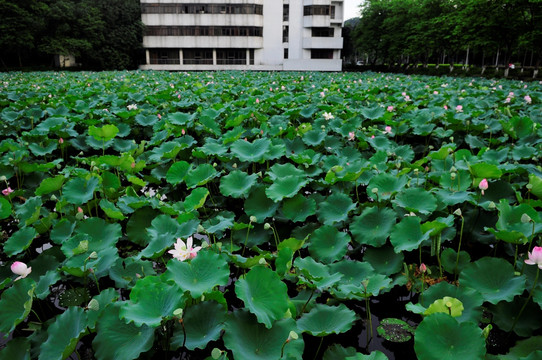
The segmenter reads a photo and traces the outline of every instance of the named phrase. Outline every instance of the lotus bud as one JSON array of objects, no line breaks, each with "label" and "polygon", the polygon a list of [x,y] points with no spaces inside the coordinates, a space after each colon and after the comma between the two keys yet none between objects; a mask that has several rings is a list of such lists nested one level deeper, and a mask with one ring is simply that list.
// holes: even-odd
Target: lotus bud
[{"label": "lotus bud", "polygon": [[238,165],[236,164],[238,163],[235,163],[231,166],[235,169],[236,169]]},{"label": "lotus bud", "polygon": [[271,229],[271,225],[269,223],[265,223],[264,225],[264,229],[267,230]]},{"label": "lotus bud", "polygon": [[256,222],[257,222],[257,218],[254,216],[250,216],[249,220],[251,223]]},{"label": "lotus bud", "polygon": [[100,307],[99,302],[95,299],[91,299],[87,306],[87,309],[93,311],[99,311]]},{"label": "lotus bud", "polygon": [[213,167],[217,167],[218,165],[215,161],[212,165]]},{"label": "lotus bud", "polygon": [[52,196],[51,194],[50,200],[53,201],[57,201],[58,200],[56,196],[53,194]]},{"label": "lotus bud", "polygon": [[199,226],[198,224],[197,231],[199,233],[204,233],[206,232],[203,226],[200,224]]},{"label": "lotus bud", "polygon": [[451,143],[452,142],[454,141],[454,137],[451,137],[449,138]]},{"label": "lotus bud", "polygon": [[523,214],[522,214],[521,218],[521,222],[524,223],[528,223],[532,221],[531,217],[527,214],[525,213]]},{"label": "lotus bud", "polygon": [[457,172],[457,168],[454,167],[456,166],[452,166],[450,169],[451,172]]},{"label": "lotus bud", "polygon": [[423,273],[427,272],[427,268],[425,264],[423,262],[420,266],[420,272]]},{"label": "lotus bud", "polygon": [[453,214],[458,216],[462,217],[462,213],[461,208],[460,210],[459,208],[455,210]]},{"label": "lotus bud", "polygon": [[2,176],[4,175],[0,176],[0,181],[7,181],[7,180],[6,176]]},{"label": "lotus bud", "polygon": [[84,213],[82,212],[78,212],[75,214],[75,218],[78,220],[82,220],[84,217]]},{"label": "lotus bud", "polygon": [[488,207],[489,209],[494,210],[496,207],[495,203],[492,201],[488,204]]}]

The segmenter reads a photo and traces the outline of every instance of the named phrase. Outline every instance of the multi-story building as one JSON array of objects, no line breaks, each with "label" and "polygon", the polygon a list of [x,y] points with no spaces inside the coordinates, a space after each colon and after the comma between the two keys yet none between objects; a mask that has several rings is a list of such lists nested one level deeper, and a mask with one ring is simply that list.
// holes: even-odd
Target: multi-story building
[{"label": "multi-story building", "polygon": [[303,70],[340,71],[342,66],[340,55],[343,44],[342,34],[343,10],[343,0],[141,0],[142,20],[146,27],[143,42],[146,54],[146,62],[141,69],[174,70]]}]

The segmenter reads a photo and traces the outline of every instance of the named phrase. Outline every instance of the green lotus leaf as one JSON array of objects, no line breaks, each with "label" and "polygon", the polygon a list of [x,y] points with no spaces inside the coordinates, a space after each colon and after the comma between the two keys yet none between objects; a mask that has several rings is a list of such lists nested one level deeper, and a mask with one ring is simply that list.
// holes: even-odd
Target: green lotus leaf
[{"label": "green lotus leaf", "polygon": [[331,263],[340,259],[343,258],[347,251],[347,247],[350,241],[350,236],[345,232],[340,232],[334,227],[326,225],[316,230],[310,237],[309,250],[310,253],[313,258],[323,263]]},{"label": "green lotus leaf", "polygon": [[257,317],[258,322],[262,323],[268,328],[272,327],[274,321],[284,318],[289,306],[289,300],[287,292],[287,286],[281,280],[277,273],[268,268],[260,266],[256,266],[249,271],[244,278],[237,281],[235,287],[235,291],[238,297],[244,302],[247,309]]},{"label": "green lotus leaf", "polygon": [[144,325],[139,327],[132,323],[128,324],[120,319],[120,308],[114,304],[110,304],[103,312],[102,316],[97,324],[96,336],[92,343],[95,350],[95,356],[100,360],[131,360],[139,358],[140,354],[150,350],[154,341],[154,328]]},{"label": "green lotus leaf", "polygon": [[355,348],[351,347],[344,348],[344,347],[338,344],[333,344],[333,345],[327,348],[323,355],[323,356],[322,360],[326,360],[345,359],[348,357],[352,357],[356,355],[356,353],[357,353]]},{"label": "green lotus leaf", "polygon": [[125,259],[119,258],[109,270],[109,277],[114,280],[117,287],[122,288],[130,288],[134,286],[139,276],[148,276],[156,274],[151,261],[139,260],[132,258],[127,258]]},{"label": "green lotus leaf", "polygon": [[430,315],[436,313],[445,313],[451,316],[456,317],[461,316],[464,309],[462,302],[457,299],[452,297],[447,296],[443,298],[436,300],[428,307],[424,313],[425,316]]},{"label": "green lotus leaf", "polygon": [[344,358],[344,360],[388,360],[388,358],[385,354],[380,351],[377,350],[372,352],[368,355],[365,355],[357,352],[355,356],[349,356]]},{"label": "green lotus leaf", "polygon": [[47,341],[41,344],[39,359],[49,359],[53,360],[57,359],[62,360],[70,356],[74,351],[80,338],[87,332],[87,317],[85,311],[79,307],[70,307],[65,311],[56,317],[54,322],[47,329],[48,336]]},{"label": "green lotus leaf", "polygon": [[102,199],[99,203],[100,207],[109,218],[119,220],[123,220],[126,218],[125,217],[121,211],[121,210],[117,208],[114,204],[106,199]]},{"label": "green lotus leaf", "polygon": [[50,233],[50,239],[56,244],[60,245],[65,241],[70,238],[77,224],[65,218],[55,224],[53,228]]},{"label": "green lotus leaf", "polygon": [[[96,250],[90,250],[90,248],[97,248],[100,246],[98,241],[91,241],[89,246],[89,250],[86,252],[78,255],[74,255],[67,259],[60,270],[77,277],[87,277],[92,268],[93,274],[97,279],[107,275],[109,267],[111,267],[118,257],[118,249],[114,247]],[[88,260],[88,258],[93,251],[97,252],[97,258]]]},{"label": "green lotus leaf", "polygon": [[96,325],[98,320],[101,316],[105,309],[108,309],[110,304],[118,304],[117,301],[119,297],[118,289],[113,288],[109,288],[102,291],[97,295],[92,298],[91,301],[93,300],[97,303],[97,307],[90,309],[87,303],[87,310],[88,328],[95,332]]},{"label": "green lotus leaf", "polygon": [[0,353],[0,360],[31,360],[30,350],[31,346],[29,339],[25,337],[17,337],[9,341]]},{"label": "green lotus leaf", "polygon": [[515,146],[512,151],[512,158],[517,161],[524,159],[529,159],[534,155],[538,152],[537,151],[534,147],[526,145],[518,145],[520,146]]},{"label": "green lotus leaf", "polygon": [[[460,251],[459,258],[457,257],[457,253],[453,248],[448,248],[441,252],[441,260],[443,269],[448,272],[452,274],[459,274],[466,265],[469,264],[471,259],[469,254],[465,251]],[[456,267],[456,261],[457,263],[457,270]]]},{"label": "green lotus leaf", "polygon": [[367,119],[372,120],[376,120],[382,117],[385,113],[385,109],[382,107],[377,105],[377,106],[371,108],[367,107],[360,108],[360,113]]},{"label": "green lotus leaf", "polygon": [[298,194],[293,197],[288,199],[283,200],[282,207],[282,211],[285,217],[290,220],[294,222],[302,222],[306,220],[310,216],[314,215],[316,212],[316,202],[314,199],[305,197],[301,194]]},{"label": "green lotus leaf", "polygon": [[229,268],[227,262],[218,254],[210,250],[202,250],[198,252],[196,257],[189,261],[182,262],[176,259],[170,260],[167,265],[167,270],[164,276],[168,279],[173,280],[182,290],[190,292],[192,298],[196,299],[200,297],[205,293],[211,292],[215,286],[222,286],[227,284],[230,274]]},{"label": "green lotus leaf", "polygon": [[98,252],[105,249],[108,250],[115,247],[116,242],[120,239],[122,232],[120,224],[114,223],[107,223],[104,219],[94,217],[78,222],[75,230],[77,234],[85,234],[89,236],[91,240],[89,243],[89,250]]},{"label": "green lotus leaf", "polygon": [[158,215],[157,211],[149,207],[142,207],[144,208],[137,209],[130,217],[126,225],[126,233],[128,240],[132,242],[141,246],[147,246],[150,240],[150,237],[146,230],[146,229],[150,227],[153,219]]},{"label": "green lotus leaf", "polygon": [[341,284],[353,284],[361,286],[361,282],[375,275],[374,270],[370,264],[365,262],[354,261],[345,259],[335,263],[329,265],[330,273],[339,273],[342,275]]},{"label": "green lotus leaf", "polygon": [[170,123],[174,125],[185,126],[195,118],[196,114],[191,114],[179,112],[174,112],[176,113],[169,114],[167,119]]},{"label": "green lotus leaf", "polygon": [[438,200],[448,206],[454,206],[466,202],[473,201],[473,194],[465,191],[451,191],[444,189],[436,189],[433,191]]},{"label": "green lotus leaf", "polygon": [[219,175],[219,173],[215,170],[213,166],[209,164],[202,164],[193,169],[188,171],[184,179],[185,182],[188,188],[195,188],[193,187],[204,185]]},{"label": "green lotus leaf", "polygon": [[332,273],[332,269],[330,267],[316,261],[311,257],[306,257],[304,258],[296,258],[294,261],[294,265],[299,271],[298,275],[300,284],[307,284],[310,288],[326,289],[332,286],[341,280],[344,274],[338,272]]},{"label": "green lotus leaf", "polygon": [[253,162],[260,162],[264,157],[267,151],[271,144],[270,140],[266,138],[261,138],[263,139],[258,139],[253,142],[252,143],[244,140],[238,140],[233,143],[230,148],[231,151],[240,161],[252,163]]},{"label": "green lotus leaf", "polygon": [[28,147],[34,155],[38,157],[40,156],[44,156],[50,154],[55,150],[56,150],[58,146],[58,142],[54,140],[49,140],[51,141],[46,142],[45,146],[41,146],[41,144],[33,143],[29,144]]},{"label": "green lotus leaf", "polygon": [[287,176],[292,176],[305,177],[305,172],[297,168],[291,163],[286,163],[284,164],[276,164],[271,167],[268,174],[271,180],[275,181],[277,179],[283,178]]},{"label": "green lotus leaf", "polygon": [[437,200],[432,194],[425,190],[421,188],[408,188],[398,194],[393,202],[405,209],[406,211],[419,213],[427,215],[431,213],[436,210],[437,206]]},{"label": "green lotus leaf", "polygon": [[0,311],[0,332],[4,333],[4,338],[7,338],[17,325],[23,321],[31,311],[36,284],[31,278],[25,278],[17,281],[9,288],[2,293],[0,301],[0,307],[3,311]]},{"label": "green lotus leaf", "polygon": [[209,193],[208,189],[204,187],[198,187],[193,190],[185,199],[183,203],[184,209],[188,212],[196,210],[204,206],[206,200]]},{"label": "green lotus leaf", "polygon": [[42,206],[42,199],[39,197],[31,197],[26,200],[23,205],[15,205],[16,210],[15,211],[16,215],[19,220],[19,227],[25,225],[27,226],[35,223],[39,219]]},{"label": "green lotus leaf", "polygon": [[377,331],[379,335],[388,341],[399,343],[410,341],[416,329],[404,321],[394,318],[386,318],[381,320],[377,328]]},{"label": "green lotus leaf", "polygon": [[172,247],[176,240],[180,235],[180,226],[178,222],[170,216],[163,214],[153,219],[151,223],[151,227],[147,228],[147,232],[149,237],[149,243],[147,247],[140,252],[139,257],[156,258],[164,253],[166,249]]},{"label": "green lotus leaf", "polygon": [[325,138],[326,136],[326,132],[319,130],[310,130],[304,134],[302,138],[304,143],[310,146],[316,146],[320,145]]},{"label": "green lotus leaf", "polygon": [[191,165],[185,161],[180,161],[172,164],[167,172],[166,177],[166,181],[171,184],[176,185],[182,182],[190,169]]},{"label": "green lotus leaf", "polygon": [[[39,277],[37,286],[35,291],[35,295],[38,299],[42,300],[46,298],[50,293],[50,286],[56,283],[61,280],[61,276],[59,272],[55,269],[47,272],[43,275]],[[32,266],[33,271],[34,273],[34,266]]]},{"label": "green lotus leaf", "polygon": [[296,176],[287,176],[283,178],[276,179],[274,183],[264,191],[268,198],[269,198],[275,202],[279,202],[284,198],[290,198],[296,195],[308,182],[308,180],[304,180],[300,177]]},{"label": "green lotus leaf", "polygon": [[474,177],[480,179],[486,178],[489,179],[497,179],[502,176],[502,172],[497,165],[485,163],[478,163],[470,166],[469,170]]},{"label": "green lotus leaf", "polygon": [[497,325],[502,330],[508,332],[512,331],[522,337],[529,337],[540,328],[540,324],[542,320],[542,312],[538,304],[531,301],[527,303],[519,319],[515,320],[519,314],[519,309],[522,309],[527,299],[523,297],[516,297],[510,302],[502,301],[495,305],[491,305],[488,310],[491,311],[493,323]]},{"label": "green lotus leaf", "polygon": [[404,257],[402,252],[398,253],[395,252],[393,247],[389,246],[384,246],[379,248],[367,248],[364,253],[363,260],[364,262],[368,262],[378,273],[390,276],[397,273],[401,271],[403,266]]},{"label": "green lotus leaf", "polygon": [[5,242],[4,247],[4,251],[8,256],[12,256],[20,253],[28,248],[31,244],[33,240],[37,235],[37,231],[32,227],[25,227],[13,233],[9,239]]},{"label": "green lotus leaf", "polygon": [[529,174],[529,184],[531,188],[530,192],[536,196],[540,199],[542,199],[542,178],[537,176],[533,174]]},{"label": "green lotus leaf", "polygon": [[3,198],[0,198],[0,220],[8,218],[12,213],[12,206],[10,202],[5,197],[1,197]]},{"label": "green lotus leaf", "polygon": [[158,117],[154,115],[148,115],[146,116],[140,113],[135,116],[135,122],[140,125],[145,127],[148,126],[152,126],[158,121]]},{"label": "green lotus leaf", "polygon": [[[402,190],[405,186],[407,182],[407,178],[405,176],[397,177],[387,173],[383,172],[375,176],[371,179],[367,188],[367,192],[368,196],[376,200],[385,200],[390,199],[392,195]],[[373,193],[377,191],[377,194]]]},{"label": "green lotus leaf", "polygon": [[231,212],[227,211],[222,211],[203,223],[201,224],[205,229],[207,233],[213,234],[217,233],[221,234],[224,230],[232,228],[234,224],[235,214]]},{"label": "green lotus leaf", "polygon": [[351,199],[348,195],[341,193],[334,193],[327,197],[325,201],[320,202],[317,212],[318,220],[322,223],[326,225],[332,225],[338,222],[346,221],[348,218],[348,213],[356,208],[356,205]]},{"label": "green lotus leaf", "polygon": [[58,176],[44,179],[36,190],[35,193],[38,197],[39,196],[53,192],[61,189],[63,184],[64,184],[65,177],[61,175]]},{"label": "green lotus leaf", "polygon": [[106,142],[112,139],[118,134],[119,130],[115,125],[107,124],[100,128],[91,125],[88,130],[89,135],[93,137],[96,140],[102,142]]},{"label": "green lotus leaf", "polygon": [[311,104],[311,105],[306,106],[298,113],[305,118],[312,118],[313,115],[318,111],[318,107],[314,106],[316,105]]},{"label": "green lotus leaf", "polygon": [[359,283],[349,282],[344,281],[338,284],[337,289],[332,291],[333,295],[341,299],[351,299],[362,300],[373,296],[377,296],[382,292],[389,290],[389,286],[392,281],[392,279],[385,275],[381,274],[372,274]]},{"label": "green lotus leaf", "polygon": [[272,328],[267,328],[256,320],[252,314],[242,310],[236,310],[225,323],[225,332],[223,337],[226,348],[231,350],[236,360],[273,360],[280,359],[282,350],[288,358],[297,359],[301,359],[304,348],[304,343],[301,336],[295,340],[291,340],[285,345],[291,331],[298,332],[295,322],[292,318],[279,320],[274,323]]},{"label": "green lotus leaf", "polygon": [[538,360],[542,354],[542,352],[540,348],[540,344],[542,340],[542,336],[533,336],[529,338],[517,341],[517,342],[510,350],[507,355],[502,356],[503,360],[517,360],[521,359],[530,360]]},{"label": "green lotus leaf", "polygon": [[309,313],[303,314],[297,322],[298,327],[301,331],[306,332],[314,336],[324,336],[332,334],[339,334],[349,331],[357,319],[356,313],[348,308],[344,304],[340,304],[337,306],[330,306],[322,304],[316,304]]},{"label": "green lotus leaf", "polygon": [[173,317],[173,310],[184,307],[185,301],[184,293],[182,289],[175,285],[169,284],[163,281],[161,277],[153,276],[147,276],[139,279],[131,290],[130,295],[130,300],[121,304],[119,315],[121,319],[123,319],[128,323],[133,322],[137,326],[146,325],[150,327],[158,327],[164,319],[169,319]]},{"label": "green lotus leaf", "polygon": [[441,313],[437,313],[428,316],[420,323],[416,330],[415,335],[414,348],[419,360],[451,360],[462,359],[469,360],[482,359],[486,352],[485,340],[482,334],[482,330],[474,323],[470,322],[460,323],[450,315]]},{"label": "green lotus leaf", "polygon": [[526,279],[525,275],[517,276],[515,275],[513,266],[508,262],[501,258],[495,258],[485,257],[466,266],[461,273],[459,277],[459,283],[463,286],[475,289],[481,293],[485,301],[495,304],[501,301],[511,301],[516,295],[520,295],[525,289],[525,285]]},{"label": "green lotus leaf", "polygon": [[423,241],[429,239],[429,232],[423,233],[420,226],[421,218],[414,216],[409,216],[401,220],[401,222],[396,225],[391,232],[390,241],[394,247],[395,252],[410,251],[417,249]]},{"label": "green lotus leaf", "polygon": [[257,174],[248,175],[247,173],[237,170],[235,170],[220,179],[220,192],[225,196],[230,196],[234,198],[246,198],[250,192],[251,188],[256,182],[258,178]]},{"label": "green lotus leaf", "polygon": [[354,236],[354,240],[360,244],[370,245],[375,247],[379,247],[385,244],[386,240],[390,234],[396,223],[396,215],[394,211],[387,208],[370,207],[365,209],[364,209],[360,216],[354,218],[350,226],[350,231]]},{"label": "green lotus leaf", "polygon": [[[517,206],[509,206],[507,199],[502,199],[497,206],[499,210],[499,217],[495,226],[497,230],[512,233],[519,233],[524,236],[519,236],[525,243],[528,238],[534,235],[533,230],[536,232],[536,228],[533,229],[533,224],[530,222],[523,222],[522,219],[527,214],[533,222],[540,223],[540,217],[537,211],[533,209],[530,205],[524,203]],[[507,240],[507,238],[503,238],[503,240]]]},{"label": "green lotus leaf", "polygon": [[481,294],[475,289],[467,288],[463,286],[456,286],[445,282],[441,282],[434,285],[425,290],[423,298],[420,298],[420,304],[427,307],[435,301],[443,298],[447,296],[455,298],[462,302],[464,308],[461,316],[457,317],[456,320],[460,322],[470,321],[477,324],[481,319],[482,315],[482,310],[481,306],[484,301]]},{"label": "green lotus leaf", "polygon": [[204,145],[198,149],[206,155],[213,155],[222,156],[226,154],[228,149],[227,148],[220,140],[215,139],[211,138],[207,138]]},{"label": "green lotus leaf", "polygon": [[171,342],[172,350],[176,349],[184,345],[187,349],[192,350],[197,348],[204,349],[209,342],[218,340],[224,327],[227,311],[224,306],[213,301],[205,301],[189,307],[183,312],[183,319],[184,329],[180,326],[176,326]]},{"label": "green lotus leaf", "polygon": [[220,123],[220,119],[217,119],[221,113],[213,108],[207,108],[200,113],[199,121],[211,132],[216,135],[220,135],[221,131]]},{"label": "green lotus leaf", "polygon": [[94,192],[99,184],[99,180],[97,177],[91,176],[88,180],[83,178],[74,178],[68,181],[64,186],[62,191],[63,197],[67,202],[72,204],[79,205],[84,204],[93,198]]}]

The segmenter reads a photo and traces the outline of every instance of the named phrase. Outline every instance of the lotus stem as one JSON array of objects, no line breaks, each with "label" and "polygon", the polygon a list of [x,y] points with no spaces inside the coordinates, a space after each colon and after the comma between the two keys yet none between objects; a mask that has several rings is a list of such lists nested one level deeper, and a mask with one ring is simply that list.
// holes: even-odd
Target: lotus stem
[{"label": "lotus stem", "polygon": [[315,289],[313,289],[311,294],[308,299],[303,306],[300,312],[300,317],[304,312],[306,307],[312,298],[315,292]]},{"label": "lotus stem", "polygon": [[321,339],[318,347],[314,357],[313,360],[316,360],[319,352],[321,348],[323,341],[324,337],[321,337]]},{"label": "lotus stem", "polygon": [[463,234],[464,228],[464,218],[461,214],[461,225],[459,242],[457,252],[455,267],[454,269],[455,273],[454,280],[455,282],[457,280],[458,272],[458,266],[462,241]]},{"label": "lotus stem", "polygon": [[528,303],[532,297],[534,291],[536,287],[538,281],[540,270],[540,269],[537,265],[537,270],[534,282],[529,294],[529,295],[519,312],[515,319],[511,328],[510,331],[511,332],[513,331],[517,323]]}]

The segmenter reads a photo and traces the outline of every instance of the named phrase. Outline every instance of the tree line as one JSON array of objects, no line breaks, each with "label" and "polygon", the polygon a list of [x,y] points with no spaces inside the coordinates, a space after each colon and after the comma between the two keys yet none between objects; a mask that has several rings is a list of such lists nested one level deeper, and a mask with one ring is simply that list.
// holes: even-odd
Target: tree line
[{"label": "tree line", "polygon": [[0,68],[9,69],[20,67],[42,65],[49,67],[53,65],[54,57],[58,55],[73,55],[81,66],[88,69],[124,69],[135,68],[140,57],[142,42],[143,25],[141,19],[139,0],[0,0]]},{"label": "tree line", "polygon": [[372,65],[385,64],[454,64],[475,65],[483,67],[516,64],[521,67],[530,66],[539,67],[542,59],[542,0],[365,0],[360,6],[361,18],[350,32],[356,52],[361,59]]}]

